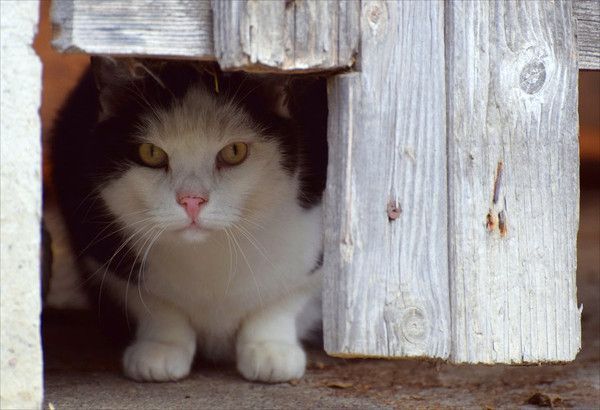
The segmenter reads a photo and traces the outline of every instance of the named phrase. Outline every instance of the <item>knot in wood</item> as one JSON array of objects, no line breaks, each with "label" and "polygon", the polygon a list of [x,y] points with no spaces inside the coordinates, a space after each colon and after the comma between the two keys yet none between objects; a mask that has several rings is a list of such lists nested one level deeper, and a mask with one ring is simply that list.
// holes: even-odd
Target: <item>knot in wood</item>
[{"label": "knot in wood", "polygon": [[542,87],[546,79],[546,69],[544,64],[540,61],[532,61],[525,65],[520,74],[519,79],[519,84],[521,89],[528,94],[534,94],[538,92]]},{"label": "knot in wood", "polygon": [[387,214],[390,221],[396,220],[400,215],[402,211],[401,207],[398,205],[396,201],[391,201],[388,203],[387,210]]},{"label": "knot in wood", "polygon": [[403,336],[408,341],[415,344],[421,344],[427,339],[428,333],[428,322],[424,311],[418,307],[410,307],[405,309],[402,313],[400,324]]},{"label": "knot in wood", "polygon": [[376,36],[382,32],[385,28],[387,19],[387,9],[385,3],[380,1],[375,2],[371,2],[366,8],[363,16],[366,20],[373,35]]},{"label": "knot in wood", "polygon": [[377,25],[382,14],[381,8],[376,4],[373,4],[369,9],[368,14],[368,18],[370,23],[374,25]]}]

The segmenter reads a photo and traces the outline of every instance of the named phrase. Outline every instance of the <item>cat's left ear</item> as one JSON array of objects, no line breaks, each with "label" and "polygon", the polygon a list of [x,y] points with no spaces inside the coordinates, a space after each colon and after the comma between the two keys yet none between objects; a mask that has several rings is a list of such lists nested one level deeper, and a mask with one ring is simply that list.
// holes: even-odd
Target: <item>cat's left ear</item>
[{"label": "cat's left ear", "polygon": [[130,86],[136,82],[143,81],[146,77],[151,76],[159,80],[157,75],[152,72],[155,67],[149,67],[147,63],[142,60],[131,58],[95,57],[91,57],[91,65],[92,69],[99,93],[99,98],[101,109],[101,117],[108,117],[116,113],[119,107],[123,106],[129,102],[131,91]]},{"label": "cat's left ear", "polygon": [[289,79],[281,80],[274,83],[271,90],[271,94],[270,107],[272,112],[279,116],[283,118],[289,119],[291,118],[290,105],[290,97],[291,83]]},{"label": "cat's left ear", "polygon": [[252,110],[256,109],[266,113],[273,114],[281,118],[290,119],[292,116],[289,108],[290,104],[290,90],[291,80],[289,76],[276,76],[260,74],[249,74],[236,72],[238,73],[226,74],[224,76],[231,76],[230,86],[235,90],[234,94],[242,96],[241,100],[246,104],[248,109]]}]

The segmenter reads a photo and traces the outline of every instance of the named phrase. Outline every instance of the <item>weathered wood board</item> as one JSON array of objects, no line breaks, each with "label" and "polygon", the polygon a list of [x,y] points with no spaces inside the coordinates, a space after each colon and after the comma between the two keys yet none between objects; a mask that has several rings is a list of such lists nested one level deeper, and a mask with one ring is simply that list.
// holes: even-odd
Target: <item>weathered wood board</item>
[{"label": "weathered wood board", "polygon": [[578,60],[580,69],[587,69],[600,70],[600,1],[596,0],[577,0],[573,2],[573,13],[577,22],[577,36]]},{"label": "weathered wood board", "polygon": [[52,20],[55,31],[52,45],[60,51],[79,52],[94,54],[126,55],[150,55],[166,57],[214,59],[212,12],[209,1],[189,0],[103,0],[99,1],[87,0],[61,0],[52,2]]},{"label": "weathered wood board", "polygon": [[270,70],[325,70],[349,67],[353,65],[358,46],[360,1],[349,2],[341,0],[267,1],[243,0],[234,2],[213,0],[215,55],[223,69]]},{"label": "weathered wood board", "polygon": [[571,1],[531,1],[451,2],[446,5],[446,42],[448,109],[448,226],[452,319],[452,348],[450,357],[454,362],[515,363],[573,360],[580,347],[580,311],[576,303],[576,241],[578,225],[579,178],[577,124],[577,67]]},{"label": "weathered wood board", "polygon": [[363,1],[361,13],[361,45],[358,72],[331,78],[329,85],[329,162],[325,209],[325,253],[324,316],[325,350],[336,356],[414,357],[419,356],[446,358],[449,353],[450,312],[447,267],[446,159],[443,23],[443,3],[435,1],[403,2]]},{"label": "weathered wood board", "polygon": [[[360,2],[341,0],[286,0],[261,1],[253,0],[226,1],[212,0],[62,0],[53,2],[52,17],[55,28],[53,44],[59,51],[95,54],[136,55],[217,60],[226,68],[242,68],[265,71],[298,70],[327,70],[349,67],[355,62],[359,39],[357,35],[360,29],[358,21]],[[574,14],[578,21],[577,28],[580,69],[600,69],[600,6],[597,0],[573,0]]]}]

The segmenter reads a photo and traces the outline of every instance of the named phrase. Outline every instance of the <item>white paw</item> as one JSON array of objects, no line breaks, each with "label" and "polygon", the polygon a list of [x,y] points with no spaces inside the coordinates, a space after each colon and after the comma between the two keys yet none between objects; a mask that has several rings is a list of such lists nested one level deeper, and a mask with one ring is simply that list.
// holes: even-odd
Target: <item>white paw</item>
[{"label": "white paw", "polygon": [[178,380],[188,375],[192,364],[193,354],[184,348],[177,345],[150,341],[137,341],[126,349],[124,353],[123,360],[124,372],[126,376],[138,381],[152,381],[157,382]]},{"label": "white paw", "polygon": [[251,381],[274,382],[283,382],[303,377],[306,365],[306,356],[300,345],[280,342],[266,342],[259,342],[245,343],[238,345],[237,352],[237,367],[242,376]]}]

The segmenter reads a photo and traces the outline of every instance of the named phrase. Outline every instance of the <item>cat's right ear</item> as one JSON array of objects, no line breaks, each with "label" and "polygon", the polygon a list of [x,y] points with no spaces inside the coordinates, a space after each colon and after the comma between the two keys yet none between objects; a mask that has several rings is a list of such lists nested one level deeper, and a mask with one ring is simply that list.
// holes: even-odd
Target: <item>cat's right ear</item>
[{"label": "cat's right ear", "polygon": [[127,103],[128,98],[131,92],[130,85],[134,82],[143,79],[146,74],[142,64],[131,58],[118,58],[93,56],[91,59],[91,66],[99,93],[99,99],[101,110],[100,118],[106,118],[115,114],[120,107]]}]

